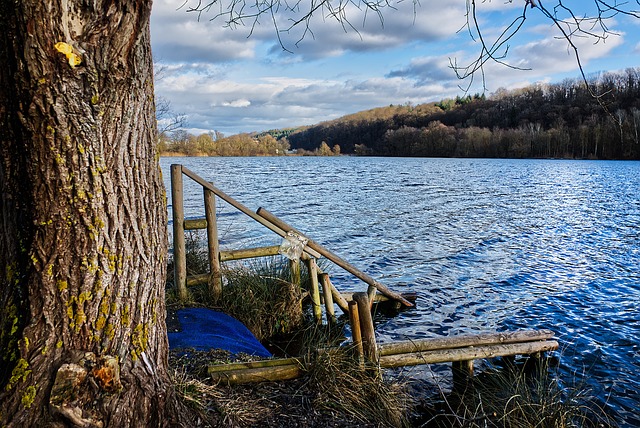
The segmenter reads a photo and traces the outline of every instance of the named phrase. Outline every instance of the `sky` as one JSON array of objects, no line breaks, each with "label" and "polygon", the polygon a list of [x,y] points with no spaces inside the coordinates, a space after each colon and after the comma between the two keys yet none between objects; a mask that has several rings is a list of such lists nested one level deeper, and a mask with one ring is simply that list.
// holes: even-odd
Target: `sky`
[{"label": "sky", "polygon": [[[169,101],[173,111],[186,116],[186,130],[195,134],[217,131],[226,135],[315,124],[360,111],[392,104],[421,104],[469,94],[482,93],[489,95],[502,88],[513,89],[536,83],[552,83],[581,76],[575,55],[560,31],[539,7],[524,7],[525,0],[478,0],[476,18],[486,44],[490,45],[524,12],[525,19],[516,34],[495,53],[501,62],[490,61],[470,78],[460,81],[451,65],[463,66],[473,63],[483,51],[478,34],[467,26],[467,0],[390,0],[381,15],[366,9],[362,1],[344,2],[341,10],[318,9],[308,22],[291,27],[310,7],[312,0],[284,1],[275,14],[264,14],[257,19],[245,18],[240,25],[228,25],[223,17],[215,17],[221,9],[217,4],[200,14],[190,10],[205,0],[154,0],[151,21],[151,36],[156,72],[155,95]],[[608,34],[604,40],[593,36],[574,37],[584,72],[590,76],[603,71],[614,71],[640,66],[640,18],[619,14],[606,20]],[[564,0],[562,4],[571,8],[577,18],[593,15],[595,0]],[[584,28],[595,34],[602,34],[602,30],[583,20]],[[542,5],[552,13],[557,0],[546,0]],[[247,3],[246,14],[253,14],[253,6],[261,0]],[[330,12],[346,16],[347,21],[337,21]],[[566,12],[556,8],[559,18],[566,18]],[[640,9],[635,1],[626,7]],[[299,6],[291,11],[286,4]]]}]

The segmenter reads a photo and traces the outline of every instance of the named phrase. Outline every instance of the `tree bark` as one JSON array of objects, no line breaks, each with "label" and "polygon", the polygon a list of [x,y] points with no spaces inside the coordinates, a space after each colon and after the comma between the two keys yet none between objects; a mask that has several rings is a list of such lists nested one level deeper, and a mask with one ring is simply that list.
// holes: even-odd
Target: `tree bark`
[{"label": "tree bark", "polygon": [[1,200],[0,272],[2,312],[0,316],[0,426],[164,426],[174,424],[175,396],[168,377],[164,292],[166,264],[166,199],[155,151],[156,133],[153,98],[153,75],[149,33],[150,1],[144,0],[26,0],[0,2],[0,178]]}]

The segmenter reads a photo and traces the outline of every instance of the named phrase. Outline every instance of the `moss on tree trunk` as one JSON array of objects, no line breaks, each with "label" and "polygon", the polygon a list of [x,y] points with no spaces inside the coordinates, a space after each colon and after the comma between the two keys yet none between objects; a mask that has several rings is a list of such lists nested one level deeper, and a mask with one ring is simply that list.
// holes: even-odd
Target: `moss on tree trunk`
[{"label": "moss on tree trunk", "polygon": [[167,371],[168,344],[166,334],[163,284],[166,271],[166,199],[155,151],[156,133],[153,98],[153,76],[149,34],[150,2],[140,0],[43,2],[39,0],[0,3],[0,182],[2,205],[0,221],[0,305],[0,340],[2,364],[0,371],[0,426],[37,426],[50,421],[82,426],[161,426],[175,422],[175,402]]}]

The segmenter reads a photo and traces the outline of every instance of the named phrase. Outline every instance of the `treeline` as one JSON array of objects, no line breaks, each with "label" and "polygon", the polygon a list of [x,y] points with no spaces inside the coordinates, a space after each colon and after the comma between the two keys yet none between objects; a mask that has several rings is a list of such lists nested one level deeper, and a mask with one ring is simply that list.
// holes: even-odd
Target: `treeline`
[{"label": "treeline", "polygon": [[167,136],[162,136],[157,147],[161,156],[281,156],[287,154],[289,147],[286,139],[277,140],[273,136],[266,134],[259,136],[244,133],[226,137],[219,132],[207,133],[196,136],[184,131],[179,131]]},{"label": "treeline", "polygon": [[640,159],[640,68],[631,68],[619,73],[601,73],[590,77],[588,88],[581,79],[569,79],[557,84],[538,84],[512,91],[500,90],[488,98],[478,95],[416,106],[393,106],[365,111],[291,133],[287,139],[292,148],[313,150],[323,143],[330,145],[339,144],[344,154],[391,156],[547,158]]}]

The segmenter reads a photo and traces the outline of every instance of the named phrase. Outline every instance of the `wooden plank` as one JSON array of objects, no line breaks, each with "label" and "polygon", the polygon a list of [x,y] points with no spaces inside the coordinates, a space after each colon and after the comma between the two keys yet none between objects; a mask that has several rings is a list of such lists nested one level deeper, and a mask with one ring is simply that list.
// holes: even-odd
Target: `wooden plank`
[{"label": "wooden plank", "polygon": [[[286,236],[286,232],[272,223],[260,216],[252,212],[251,210],[241,203],[225,193],[212,184],[185,167],[182,167],[182,173],[188,176],[202,186],[208,189],[235,208],[280,236],[284,238]],[[305,248],[305,252],[314,257],[319,258],[320,254],[310,248]]]},{"label": "wooden plank", "polygon": [[191,287],[195,286],[209,283],[210,278],[210,274],[206,273],[205,274],[201,274],[193,275],[187,277],[185,282],[187,287]]},{"label": "wooden plank", "polygon": [[457,348],[461,347],[498,344],[504,344],[551,339],[555,334],[549,330],[521,330],[513,332],[487,333],[469,335],[464,335],[448,337],[442,337],[386,343],[380,345],[380,355],[389,355],[413,352],[418,352],[449,348]]},{"label": "wooden plank", "polygon": [[303,372],[299,364],[290,364],[278,366],[257,368],[250,368],[226,372],[227,371],[216,371],[210,374],[213,381],[230,385],[261,382],[268,381],[280,381],[294,379],[301,376]]},{"label": "wooden plank", "polygon": [[543,341],[475,346],[451,349],[442,349],[429,351],[397,354],[381,356],[379,362],[381,367],[387,368],[425,364],[429,364],[490,358],[501,356],[520,355],[528,355],[540,352],[552,351],[558,349],[558,342],[554,340]]},{"label": "wooden plank", "polygon": [[268,246],[266,247],[250,248],[237,250],[219,251],[219,257],[221,262],[251,258],[274,256],[279,254],[279,250],[280,246]]},{"label": "wooden plank", "polygon": [[174,282],[178,292],[178,298],[182,301],[188,301],[188,293],[186,283],[187,272],[186,271],[186,251],[184,225],[183,181],[183,173],[182,166],[177,164],[172,164],[170,168],[171,174],[172,217],[173,223],[173,247],[174,269]]},{"label": "wooden plank", "polygon": [[206,218],[199,218],[197,219],[185,219],[183,223],[184,230],[195,230],[206,229],[207,227],[207,222]]},{"label": "wooden plank", "polygon": [[295,364],[299,364],[299,360],[295,358],[280,358],[280,359],[258,360],[260,361],[243,362],[220,364],[212,364],[208,366],[208,372],[210,373],[222,371],[230,371],[248,369],[270,367],[288,365]]},{"label": "wooden plank", "polygon": [[327,280],[330,287],[331,293],[335,303],[336,303],[345,314],[349,313],[348,300],[344,299],[344,298],[341,294],[335,287],[332,282],[331,282],[329,277],[327,277]]},{"label": "wooden plank", "polygon": [[[310,248],[371,286],[375,288],[385,295],[401,302],[411,308],[413,304],[397,293],[391,290],[367,274],[361,271],[334,253],[310,239],[309,238],[306,247]],[[287,224],[265,209],[260,207],[256,213],[261,217],[267,220],[282,230],[293,231],[300,234],[301,233]]]}]

